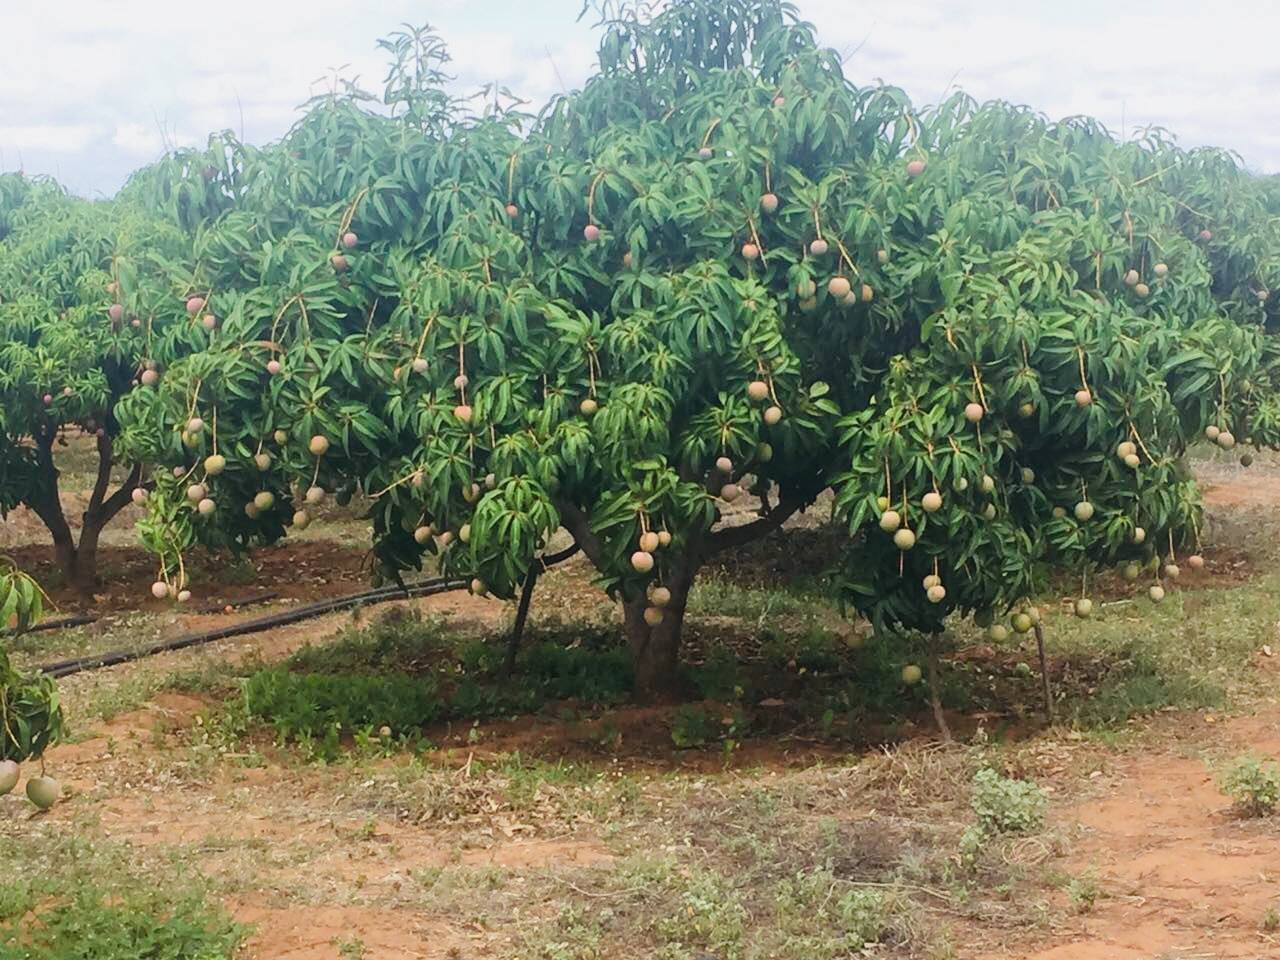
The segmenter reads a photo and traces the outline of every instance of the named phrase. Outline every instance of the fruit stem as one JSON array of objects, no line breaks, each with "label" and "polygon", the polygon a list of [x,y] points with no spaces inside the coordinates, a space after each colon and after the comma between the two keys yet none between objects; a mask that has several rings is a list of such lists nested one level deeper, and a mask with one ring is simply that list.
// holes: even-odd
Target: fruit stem
[{"label": "fruit stem", "polygon": [[1155,459],[1151,454],[1149,450],[1146,446],[1140,434],[1132,420],[1128,421],[1133,436],[1149,460],[1153,463]]},{"label": "fruit stem", "polygon": [[433,313],[427,320],[420,335],[414,355],[414,360],[419,359],[422,355],[426,339],[433,325],[437,315]]},{"label": "fruit stem", "polygon": [[1082,388],[1087,391],[1091,392],[1086,376],[1085,357],[1083,347],[1077,346],[1078,363],[1081,380]]},{"label": "fruit stem", "polygon": [[342,248],[342,238],[349,228],[358,207],[358,206],[368,192],[368,187],[361,189],[343,216],[337,235],[334,249],[338,250]]},{"label": "fruit stem", "polygon": [[1151,180],[1161,177],[1175,167],[1171,165],[1137,181],[1133,184],[1133,188],[1141,187]]},{"label": "fruit stem", "polygon": [[187,419],[190,420],[195,414],[198,403],[198,397],[202,384],[202,380],[197,380],[194,386],[188,405]]},{"label": "fruit stem", "polygon": [[1175,203],[1194,215],[1206,220],[1210,220],[1211,219],[1210,215],[1196,210],[1175,197],[1168,197]]},{"label": "fruit stem", "polygon": [[510,157],[508,162],[507,189],[507,198],[509,203],[513,201],[513,182],[515,165],[518,157],[518,152],[513,152]]},{"label": "fruit stem", "polygon": [[836,244],[840,252],[842,258],[855,277],[861,280],[861,275],[856,266],[849,255],[847,250],[840,240],[836,239]]},{"label": "fruit stem", "polygon": [[588,195],[588,206],[587,213],[588,223],[594,223],[593,208],[595,191],[598,185],[606,174],[606,170],[600,170],[593,179],[590,185]]},{"label": "fruit stem", "polygon": [[975,361],[971,366],[979,401],[985,410],[987,407],[987,403],[979,369]]},{"label": "fruit stem", "polygon": [[908,112],[904,110],[903,116],[908,125],[910,140],[910,146],[914,149],[918,149],[919,132],[917,124],[913,116]]},{"label": "fruit stem", "polygon": [[717,117],[710,125],[707,130],[700,146],[705,148],[715,130],[723,120],[721,118]]},{"label": "fruit stem", "polygon": [[771,164],[766,160],[764,167],[765,193],[772,193],[771,184]]},{"label": "fruit stem", "polygon": [[[464,339],[460,331],[458,342],[458,351],[459,377],[465,377],[465,356]],[[463,380],[460,389],[462,403],[466,405],[466,382]]]},{"label": "fruit stem", "polygon": [[[369,499],[377,499],[394,489],[411,480],[421,472],[420,469],[415,468],[412,472],[396,480],[380,491],[374,493],[369,495]],[[317,462],[317,476],[319,465]]]}]

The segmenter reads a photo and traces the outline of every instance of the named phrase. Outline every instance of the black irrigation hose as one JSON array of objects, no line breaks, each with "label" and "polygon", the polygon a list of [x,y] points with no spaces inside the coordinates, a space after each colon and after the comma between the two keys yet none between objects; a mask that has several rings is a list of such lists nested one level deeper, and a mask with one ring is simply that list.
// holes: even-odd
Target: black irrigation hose
[{"label": "black irrigation hose", "polygon": [[[43,621],[27,629],[23,633],[34,633],[88,625],[96,622],[99,618],[94,615],[80,615],[48,621]],[[0,637],[13,635],[12,631],[0,631]]]},{"label": "black irrigation hose", "polygon": [[37,668],[37,673],[56,678],[60,678],[84,671],[126,663],[164,652],[185,649],[232,637],[256,633],[349,608],[394,600],[426,596],[464,588],[468,581],[441,577],[402,586],[386,587],[312,604],[291,610],[254,619],[203,633],[187,635],[134,650],[115,651],[47,664]]}]

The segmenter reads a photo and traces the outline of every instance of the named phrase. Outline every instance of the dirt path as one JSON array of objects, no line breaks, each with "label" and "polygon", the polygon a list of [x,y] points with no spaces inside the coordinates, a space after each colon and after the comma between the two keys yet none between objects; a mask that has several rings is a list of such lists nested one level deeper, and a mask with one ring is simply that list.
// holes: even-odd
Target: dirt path
[{"label": "dirt path", "polygon": [[[1059,810],[1055,818],[1080,827],[1079,839],[1063,869],[1074,875],[1095,878],[1098,890],[1096,905],[1053,938],[1055,945],[1009,954],[986,954],[981,960],[1213,960],[1274,960],[1280,956],[1280,933],[1267,916],[1280,909],[1280,831],[1272,820],[1247,820],[1235,816],[1207,760],[1247,753],[1268,757],[1280,756],[1280,712],[1217,722],[1192,717],[1181,721],[1175,738],[1151,752],[1144,751],[1116,766],[1117,776],[1100,797]],[[1064,912],[1072,909],[1063,896]]]}]

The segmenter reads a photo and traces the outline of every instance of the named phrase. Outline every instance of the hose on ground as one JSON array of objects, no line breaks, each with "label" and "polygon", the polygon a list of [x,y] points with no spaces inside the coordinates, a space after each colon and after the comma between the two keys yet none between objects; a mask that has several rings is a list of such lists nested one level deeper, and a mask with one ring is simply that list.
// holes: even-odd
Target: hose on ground
[{"label": "hose on ground", "polygon": [[342,610],[389,601],[421,597],[466,588],[468,581],[461,579],[441,577],[421,581],[403,586],[390,586],[332,599],[230,625],[210,631],[186,635],[132,650],[119,650],[46,664],[35,669],[40,674],[55,678],[65,677],[81,672],[138,660],[161,653],[185,649],[229,638],[261,632]]}]

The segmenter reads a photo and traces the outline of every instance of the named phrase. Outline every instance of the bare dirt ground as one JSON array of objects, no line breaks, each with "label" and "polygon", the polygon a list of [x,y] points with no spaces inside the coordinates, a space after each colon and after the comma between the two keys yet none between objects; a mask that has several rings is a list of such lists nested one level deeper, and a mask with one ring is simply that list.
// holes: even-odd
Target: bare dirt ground
[{"label": "bare dirt ground", "polygon": [[1197,958],[1262,960],[1280,956],[1280,935],[1264,921],[1280,902],[1280,835],[1272,822],[1239,818],[1219,789],[1202,755],[1217,752],[1280,756],[1280,711],[1270,710],[1256,715],[1221,721],[1210,716],[1161,724],[1140,757],[1113,758],[1114,768],[1090,800],[1062,805],[1056,816],[1075,826],[1077,838],[1062,867],[1072,873],[1093,875],[1104,892],[1087,916],[1066,924],[1045,944],[983,954],[984,960],[1023,958],[1030,960],[1191,960]]}]

